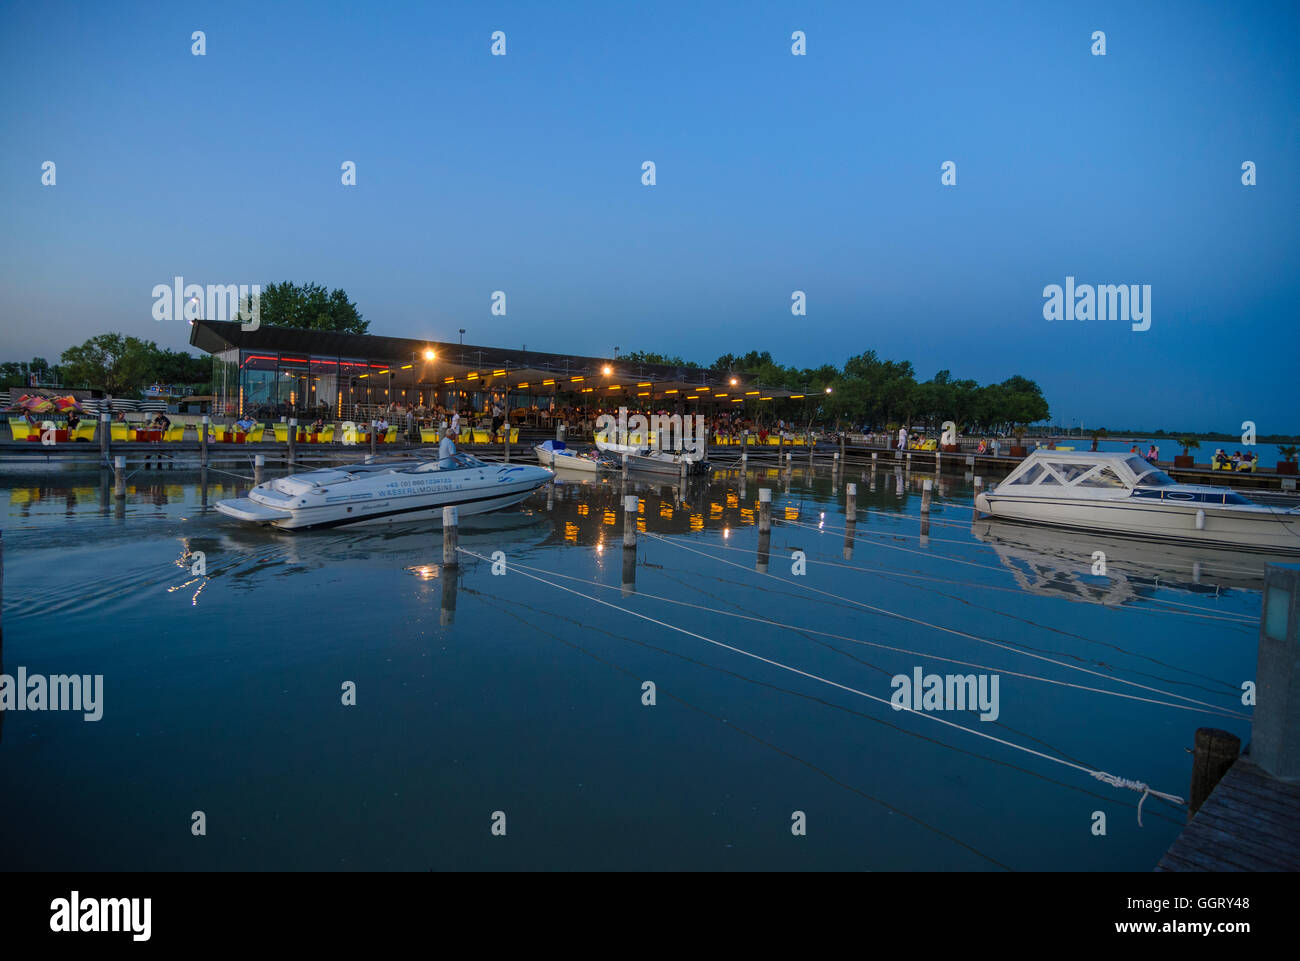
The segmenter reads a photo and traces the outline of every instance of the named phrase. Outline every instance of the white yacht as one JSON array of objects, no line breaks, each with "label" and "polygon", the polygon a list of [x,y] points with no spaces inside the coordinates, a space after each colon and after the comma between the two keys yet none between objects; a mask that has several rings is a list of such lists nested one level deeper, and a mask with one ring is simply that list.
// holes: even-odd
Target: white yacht
[{"label": "white yacht", "polygon": [[684,462],[688,475],[708,474],[710,465],[704,458],[703,448],[697,451],[669,451],[638,443],[620,443],[606,439],[605,435],[597,433],[595,437],[596,446],[604,454],[611,456],[619,467],[625,456],[630,470],[669,474],[679,477]]},{"label": "white yacht", "polygon": [[1138,455],[1119,453],[1091,453],[1042,450],[1031,453],[1001,484],[975,497],[975,508],[982,513],[1004,519],[1177,542],[1203,544],[1256,551],[1300,553],[1300,507],[1286,509],[1257,504],[1226,488],[1178,483]]},{"label": "white yacht", "polygon": [[483,513],[514,505],[554,478],[553,472],[537,466],[487,463],[462,452],[446,459],[413,463],[391,462],[330,467],[277,478],[252,488],[247,497],[216,502],[216,510],[238,520],[289,529],[297,529],[394,523],[418,520],[441,522],[443,506],[456,506],[460,516]]}]

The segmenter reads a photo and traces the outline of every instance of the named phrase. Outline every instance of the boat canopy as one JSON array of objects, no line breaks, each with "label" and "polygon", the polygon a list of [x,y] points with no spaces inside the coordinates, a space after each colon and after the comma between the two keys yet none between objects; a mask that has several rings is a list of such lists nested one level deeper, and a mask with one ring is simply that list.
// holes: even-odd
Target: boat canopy
[{"label": "boat canopy", "polygon": [[1056,487],[1065,488],[1130,490],[1140,487],[1158,487],[1176,485],[1176,481],[1147,461],[1133,454],[1053,451],[1034,451],[998,487]]}]

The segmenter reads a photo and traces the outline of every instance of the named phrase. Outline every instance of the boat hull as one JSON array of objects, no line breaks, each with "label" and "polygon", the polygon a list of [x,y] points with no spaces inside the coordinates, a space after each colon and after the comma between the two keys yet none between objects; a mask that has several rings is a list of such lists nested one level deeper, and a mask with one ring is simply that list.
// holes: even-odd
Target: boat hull
[{"label": "boat hull", "polygon": [[534,448],[541,466],[551,468],[594,473],[598,471],[599,465],[597,461],[570,453],[560,453],[538,446]]},{"label": "boat hull", "polygon": [[1300,554],[1300,515],[1256,506],[1248,509],[1133,499],[1091,502],[1024,497],[985,492],[976,497],[976,508],[981,512],[1000,519],[1125,536],[1151,538],[1169,542],[1234,548],[1244,550]]}]

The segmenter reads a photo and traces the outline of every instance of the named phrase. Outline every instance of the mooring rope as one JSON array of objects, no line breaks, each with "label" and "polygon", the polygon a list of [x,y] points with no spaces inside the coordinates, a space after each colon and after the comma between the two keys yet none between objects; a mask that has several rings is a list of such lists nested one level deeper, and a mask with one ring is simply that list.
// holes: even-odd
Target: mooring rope
[{"label": "mooring rope", "polygon": [[[1141,785],[1144,790],[1174,804],[1183,805],[1187,802],[1177,795],[1152,790],[1142,782],[1131,781],[1038,751],[956,723],[905,705],[894,706],[892,701],[722,642],[675,625],[620,606],[551,581],[526,571],[519,571],[522,575],[545,585],[702,641],[795,674],[868,699],[897,710],[902,710],[964,732],[1078,771],[1097,778],[1118,787],[1129,787],[1134,790],[1140,790],[1135,785]],[[459,546],[458,551],[490,564],[492,559]]]},{"label": "mooring rope", "polygon": [[752,573],[756,573],[787,585],[791,585],[869,610],[881,615],[936,630],[1047,662],[1060,667],[1081,672],[1162,695],[1190,701],[1217,711],[1221,708],[1180,695],[1169,693],[1153,687],[1080,666],[1071,664],[962,631],[925,621],[793,581],[788,581],[766,572],[752,571],[746,567],[659,535],[645,531],[644,535],[707,558]]}]

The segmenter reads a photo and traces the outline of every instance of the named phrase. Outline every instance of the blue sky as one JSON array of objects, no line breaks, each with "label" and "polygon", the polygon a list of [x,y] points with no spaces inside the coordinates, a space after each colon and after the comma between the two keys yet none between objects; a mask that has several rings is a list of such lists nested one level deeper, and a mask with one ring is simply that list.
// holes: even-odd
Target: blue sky
[{"label": "blue sky", "polygon": [[[942,367],[986,383],[1019,373],[1038,380],[1061,422],[1226,430],[1253,419],[1262,433],[1300,431],[1296,408],[1300,114],[1296,4],[1117,3],[1113,4],[535,4],[67,4],[0,5],[0,210],[0,360],[47,356],[108,329],[186,347],[185,323],[153,321],[151,288],[178,275],[197,283],[317,282],[347,289],[376,332],[487,344],[603,355],[617,347],[675,353],[707,363],[722,353],[767,349],[782,362],[811,366],[867,350],[913,362],[923,379]],[[1080,283],[1152,285],[1152,329],[1135,333],[1122,321],[1044,321],[1042,289],[1070,275]],[[808,316],[790,315],[791,291],[807,292]],[[507,292],[507,317],[490,315],[491,291]],[[808,56],[791,56],[791,31],[806,31]],[[507,56],[489,55],[492,31],[506,31]],[[340,185],[342,161],[357,163],[357,187]],[[1106,31],[1107,56],[1090,55],[1092,31]],[[957,186],[940,185],[940,164],[957,163]],[[57,162],[57,186],[40,185],[43,161]],[[192,31],[206,31],[207,56],[190,54]],[[657,185],[641,185],[642,161],[657,164]],[[1240,183],[1245,160],[1257,164],[1257,186]]]}]

